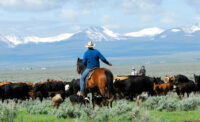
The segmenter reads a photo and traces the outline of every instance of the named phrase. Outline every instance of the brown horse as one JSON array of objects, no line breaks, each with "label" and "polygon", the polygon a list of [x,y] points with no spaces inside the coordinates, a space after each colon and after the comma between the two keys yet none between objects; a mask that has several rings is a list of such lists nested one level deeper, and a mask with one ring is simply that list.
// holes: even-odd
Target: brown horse
[{"label": "brown horse", "polygon": [[[105,68],[96,68],[91,77],[85,85],[86,86],[85,89],[85,94],[87,94],[87,92],[92,92],[93,96],[95,92],[100,92],[101,95],[105,98],[107,94],[107,100],[110,104],[111,108],[112,106],[112,102],[114,98],[113,93],[113,75],[111,71]],[[87,67],[83,64],[82,59],[78,58],[77,61],[77,70],[78,74],[82,74],[86,68]]]}]

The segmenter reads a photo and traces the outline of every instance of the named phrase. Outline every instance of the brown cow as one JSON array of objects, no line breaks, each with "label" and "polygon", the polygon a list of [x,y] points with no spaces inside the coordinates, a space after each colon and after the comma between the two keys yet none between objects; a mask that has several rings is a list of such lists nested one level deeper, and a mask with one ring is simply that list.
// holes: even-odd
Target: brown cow
[{"label": "brown cow", "polygon": [[[153,89],[157,95],[158,96],[162,95],[166,95],[169,91],[173,90],[173,85],[175,81],[175,78],[173,77],[169,77],[167,83],[158,84],[154,84]],[[166,80],[166,77],[165,78]]]},{"label": "brown cow", "polygon": [[174,76],[170,77],[166,75],[165,74],[164,82],[166,83],[170,81],[171,80],[174,84],[175,80],[175,77]]},{"label": "brown cow", "polygon": [[28,92],[29,96],[33,99],[31,100],[35,100],[38,96],[41,102],[43,99],[41,92],[38,92],[34,93],[33,91],[29,91],[31,92]]},{"label": "brown cow", "polygon": [[153,89],[157,95],[158,96],[162,95],[166,95],[170,90],[173,90],[173,86],[169,81],[168,83],[158,84],[154,84],[154,88]]},{"label": "brown cow", "polygon": [[47,82],[57,82],[58,80],[53,79],[49,79],[48,77]]},{"label": "brown cow", "polygon": [[2,82],[1,81],[0,86],[8,84],[12,84],[12,82],[8,81],[4,81],[6,82]]}]

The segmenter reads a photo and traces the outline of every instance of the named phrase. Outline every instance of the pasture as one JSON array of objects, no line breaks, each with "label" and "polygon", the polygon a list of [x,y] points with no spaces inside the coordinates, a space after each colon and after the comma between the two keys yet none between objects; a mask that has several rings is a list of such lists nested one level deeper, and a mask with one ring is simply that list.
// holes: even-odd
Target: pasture
[{"label": "pasture", "polygon": [[[68,98],[62,103],[58,109],[52,108],[50,98],[46,99],[41,103],[38,99],[34,101],[30,100],[23,101],[19,101],[15,104],[13,100],[8,100],[8,102],[0,103],[0,120],[5,121],[20,121],[31,122],[42,121],[40,122],[49,121],[55,122],[58,121],[92,121],[143,121],[158,122],[162,121],[166,122],[187,121],[193,121],[200,120],[200,94],[193,94],[188,97],[183,97],[181,101],[176,93],[170,93],[166,96],[155,97],[150,97],[138,107],[136,106],[135,102],[124,100],[115,100],[112,109],[105,107],[97,108],[94,112],[92,106],[88,107],[78,105],[72,106]],[[29,81],[35,83],[41,81],[46,81],[47,78],[52,78],[58,80],[67,81],[71,81],[71,79],[81,77],[76,72],[76,68],[75,66],[71,68],[54,69],[40,70],[31,70],[25,71],[21,70],[4,71],[0,71],[0,81],[10,81],[14,82],[23,81]],[[172,76],[178,74],[182,74],[186,75],[189,79],[194,80],[193,75],[196,74],[200,74],[200,63],[196,62],[191,63],[165,64],[150,64],[146,65],[147,75],[152,76],[161,77],[163,79],[166,74]],[[118,75],[123,75],[130,74],[131,69],[132,65],[123,65],[117,66],[109,67],[115,76]],[[135,67],[138,71],[141,65],[136,65]]]}]

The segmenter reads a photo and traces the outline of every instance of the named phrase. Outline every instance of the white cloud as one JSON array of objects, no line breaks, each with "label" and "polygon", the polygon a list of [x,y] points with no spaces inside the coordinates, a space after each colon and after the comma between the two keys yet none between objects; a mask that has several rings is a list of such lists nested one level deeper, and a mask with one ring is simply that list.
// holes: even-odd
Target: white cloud
[{"label": "white cloud", "polygon": [[84,15],[90,14],[91,12],[91,11],[84,9],[86,10],[82,10],[81,13]]},{"label": "white cloud", "polygon": [[160,8],[162,1],[163,0],[120,0],[117,2],[117,6],[121,8],[122,9],[124,13],[130,14],[143,13],[153,13],[160,12]]},{"label": "white cloud", "polygon": [[161,14],[162,19],[160,21],[163,23],[171,23],[175,22],[174,18],[176,17],[176,14],[172,12],[166,12]]},{"label": "white cloud", "polygon": [[184,0],[187,4],[195,8],[198,13],[200,14],[200,0]]},{"label": "white cloud", "polygon": [[104,27],[111,29],[119,29],[121,27],[119,25],[111,24],[109,25],[104,25]]},{"label": "white cloud", "polygon": [[68,1],[69,0],[0,0],[0,7],[6,10],[13,11],[43,11],[50,10],[62,7],[64,4],[64,3]]},{"label": "white cloud", "polygon": [[87,8],[88,9],[92,8],[96,8],[104,6],[108,0],[72,0],[70,0],[74,2],[75,1],[75,2],[79,7],[79,8],[83,9]]},{"label": "white cloud", "polygon": [[173,19],[169,18],[165,18],[161,19],[161,22],[166,23],[173,23],[175,21]]},{"label": "white cloud", "polygon": [[141,17],[141,21],[144,22],[148,22],[152,20],[152,16],[150,15],[145,15]]},{"label": "white cloud", "polygon": [[113,19],[108,15],[103,15],[101,18],[101,22],[106,23],[111,21]]},{"label": "white cloud", "polygon": [[74,21],[78,18],[79,14],[78,11],[76,11],[72,9],[62,9],[60,15],[60,16],[66,20],[70,21]]},{"label": "white cloud", "polygon": [[77,32],[81,30],[81,27],[77,25],[76,25],[72,27],[71,26],[71,30],[75,31],[76,32]]},{"label": "white cloud", "polygon": [[195,20],[200,21],[200,16],[196,16],[195,19]]},{"label": "white cloud", "polygon": [[66,9],[63,9],[60,11],[60,15],[64,20],[71,21],[75,21],[81,16],[85,16],[91,13],[91,11],[85,9],[83,10]]}]

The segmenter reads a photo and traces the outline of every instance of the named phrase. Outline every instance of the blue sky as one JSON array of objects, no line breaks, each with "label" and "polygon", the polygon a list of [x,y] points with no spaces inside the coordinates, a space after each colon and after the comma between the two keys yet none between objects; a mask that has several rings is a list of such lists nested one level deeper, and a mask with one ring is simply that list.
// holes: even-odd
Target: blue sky
[{"label": "blue sky", "polygon": [[55,35],[61,33],[71,32],[75,32],[91,26],[105,26],[112,30],[116,32],[123,33],[134,31],[137,31],[144,28],[154,27],[158,27],[164,29],[186,26],[190,26],[196,23],[200,22],[200,0],[0,0],[0,34],[5,34],[34,35],[46,36],[49,35]]}]

